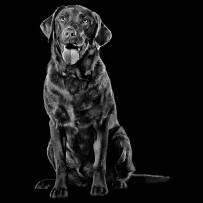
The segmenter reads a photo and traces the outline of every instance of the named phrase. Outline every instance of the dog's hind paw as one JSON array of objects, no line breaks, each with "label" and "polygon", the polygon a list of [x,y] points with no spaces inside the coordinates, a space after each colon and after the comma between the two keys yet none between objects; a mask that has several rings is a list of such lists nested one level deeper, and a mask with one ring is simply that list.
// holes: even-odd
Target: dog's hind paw
[{"label": "dog's hind paw", "polygon": [[126,182],[124,182],[126,181],[122,179],[118,179],[112,184],[112,188],[115,189],[124,189],[128,188],[128,186]]},{"label": "dog's hind paw", "polygon": [[54,187],[51,192],[50,195],[51,198],[64,198],[68,197],[68,192],[67,188],[56,188]]},{"label": "dog's hind paw", "polygon": [[35,186],[35,189],[49,189],[53,187],[54,185],[54,181],[56,180],[52,179],[44,179],[46,180],[42,180],[38,182]]}]

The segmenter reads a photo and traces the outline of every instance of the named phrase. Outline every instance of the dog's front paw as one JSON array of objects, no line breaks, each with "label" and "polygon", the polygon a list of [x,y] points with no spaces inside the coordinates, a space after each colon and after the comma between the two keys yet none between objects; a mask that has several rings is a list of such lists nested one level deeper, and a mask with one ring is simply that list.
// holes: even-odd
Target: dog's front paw
[{"label": "dog's front paw", "polygon": [[92,185],[90,193],[92,196],[102,196],[107,194],[108,193],[108,189],[106,185],[100,184],[96,185]]},{"label": "dog's front paw", "polygon": [[68,192],[67,188],[56,188],[54,187],[51,192],[50,195],[51,198],[63,198],[68,197]]},{"label": "dog's front paw", "polygon": [[112,187],[115,189],[124,189],[128,188],[128,186],[125,181],[126,180],[118,179],[113,183]]}]

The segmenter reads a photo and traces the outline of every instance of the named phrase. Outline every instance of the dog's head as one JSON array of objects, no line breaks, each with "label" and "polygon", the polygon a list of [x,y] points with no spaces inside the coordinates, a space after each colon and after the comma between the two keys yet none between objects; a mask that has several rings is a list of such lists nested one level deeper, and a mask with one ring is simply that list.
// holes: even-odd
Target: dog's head
[{"label": "dog's head", "polygon": [[63,59],[68,65],[72,65],[81,59],[84,54],[88,49],[88,47],[94,45],[98,50],[102,46],[106,44],[111,38],[111,32],[104,24],[101,20],[98,14],[82,6],[77,5],[75,6],[64,6],[57,8],[55,12],[41,23],[40,27],[49,40],[53,40],[60,47],[60,51]]}]

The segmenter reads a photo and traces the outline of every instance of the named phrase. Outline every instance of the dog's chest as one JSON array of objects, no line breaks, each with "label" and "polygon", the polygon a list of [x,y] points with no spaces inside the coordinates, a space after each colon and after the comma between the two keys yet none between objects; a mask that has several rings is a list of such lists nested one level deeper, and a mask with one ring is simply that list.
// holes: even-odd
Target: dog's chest
[{"label": "dog's chest", "polygon": [[79,79],[75,77],[69,77],[63,80],[64,82],[64,89],[70,93],[72,95],[80,94],[82,92],[86,90],[88,84],[87,80],[81,79]]},{"label": "dog's chest", "polygon": [[56,120],[63,125],[67,125],[71,124],[76,125],[76,124],[80,125],[89,124],[99,117],[102,111],[104,100],[104,88],[103,90],[104,85],[102,81],[105,81],[105,79],[102,79],[104,75],[95,71],[95,74],[88,79],[83,79],[71,76],[63,77],[65,78],[59,77],[59,73],[55,70],[51,69],[49,72],[47,79],[48,82],[45,83],[47,88],[47,93],[45,93],[45,107],[47,107],[47,112],[55,116]]},{"label": "dog's chest", "polygon": [[48,86],[51,91],[53,95],[57,96],[61,95],[62,99],[67,99],[66,95],[70,95],[71,97],[68,102],[71,100],[75,102],[80,102],[80,104],[83,100],[87,101],[88,99],[91,100],[96,98],[98,94],[99,89],[99,85],[95,85],[94,77],[93,79],[87,78],[79,78],[75,76],[70,74],[65,77],[61,77],[57,71],[56,70],[52,70],[50,71],[49,71],[47,80]]}]

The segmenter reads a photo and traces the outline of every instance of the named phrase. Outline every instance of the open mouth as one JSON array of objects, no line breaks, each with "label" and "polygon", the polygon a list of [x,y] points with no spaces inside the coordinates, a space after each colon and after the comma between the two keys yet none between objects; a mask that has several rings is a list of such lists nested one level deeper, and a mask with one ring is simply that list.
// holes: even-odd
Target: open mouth
[{"label": "open mouth", "polygon": [[65,48],[68,49],[75,49],[79,51],[80,51],[81,48],[82,47],[71,43],[69,43],[65,45]]},{"label": "open mouth", "polygon": [[80,47],[74,44],[70,43],[69,43],[65,45],[63,45],[63,51],[62,53],[63,59],[68,65],[72,65],[76,63],[79,60],[80,56]]},{"label": "open mouth", "polygon": [[88,47],[88,43],[87,45],[85,42],[82,44],[77,45],[72,43],[68,43],[64,45],[63,44],[63,49],[62,53],[63,59],[66,63],[66,64],[71,65],[75,64],[82,56]]}]

